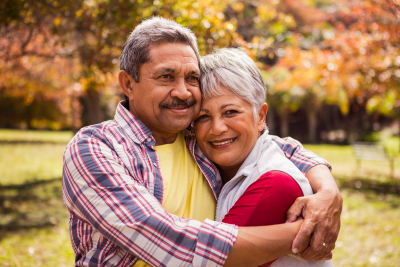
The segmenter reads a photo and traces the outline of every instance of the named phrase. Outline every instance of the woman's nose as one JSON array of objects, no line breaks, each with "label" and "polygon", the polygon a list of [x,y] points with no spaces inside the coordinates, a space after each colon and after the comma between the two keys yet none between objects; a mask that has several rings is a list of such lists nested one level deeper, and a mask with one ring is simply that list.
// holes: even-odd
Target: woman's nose
[{"label": "woman's nose", "polygon": [[216,117],[218,118],[214,118],[212,121],[211,129],[210,129],[211,134],[216,135],[220,135],[222,133],[227,131],[228,129],[228,128],[223,119],[220,118],[222,117]]}]

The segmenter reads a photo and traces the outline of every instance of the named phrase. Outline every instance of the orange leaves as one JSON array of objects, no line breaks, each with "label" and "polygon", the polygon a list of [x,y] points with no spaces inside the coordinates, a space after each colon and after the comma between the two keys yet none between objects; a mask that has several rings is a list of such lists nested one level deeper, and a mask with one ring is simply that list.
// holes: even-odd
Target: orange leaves
[{"label": "orange leaves", "polygon": [[60,22],[61,22],[61,18],[60,17],[56,17],[54,20],[54,22],[55,26],[59,26]]}]

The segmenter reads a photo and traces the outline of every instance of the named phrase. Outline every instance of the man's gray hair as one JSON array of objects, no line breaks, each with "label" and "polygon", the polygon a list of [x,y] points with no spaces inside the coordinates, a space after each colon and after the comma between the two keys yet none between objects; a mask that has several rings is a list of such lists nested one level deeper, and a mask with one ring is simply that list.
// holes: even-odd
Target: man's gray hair
[{"label": "man's gray hair", "polygon": [[150,46],[166,43],[180,43],[189,45],[193,50],[196,55],[197,59],[200,65],[200,56],[198,50],[196,37],[192,31],[173,21],[159,17],[154,17],[140,23],[132,32],[123,47],[120,59],[120,70],[125,70],[137,82],[139,82],[139,73],[140,67],[151,59],[149,54]]},{"label": "man's gray hair", "polygon": [[261,106],[266,100],[266,88],[260,71],[257,67],[252,59],[244,52],[238,49],[232,48],[225,48],[217,50],[213,53],[203,57],[201,61],[201,73],[200,82],[202,90],[202,96],[205,100],[215,96],[223,95],[222,91],[220,87],[222,85],[231,91],[239,97],[249,102],[252,106],[254,119],[257,120],[258,115],[258,111]]}]

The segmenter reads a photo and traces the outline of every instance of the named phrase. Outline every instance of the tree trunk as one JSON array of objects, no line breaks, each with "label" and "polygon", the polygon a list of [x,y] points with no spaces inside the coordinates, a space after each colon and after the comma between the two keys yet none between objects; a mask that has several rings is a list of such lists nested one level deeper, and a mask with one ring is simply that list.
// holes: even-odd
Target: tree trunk
[{"label": "tree trunk", "polygon": [[267,125],[270,134],[275,134],[276,132],[275,128],[274,115],[274,111],[271,105],[268,106],[267,119]]},{"label": "tree trunk", "polygon": [[100,93],[96,90],[90,89],[85,92],[83,96],[83,119],[83,123],[85,127],[85,125],[89,125],[96,124],[102,122],[104,118],[100,103]]},{"label": "tree trunk", "polygon": [[308,139],[309,143],[314,144],[316,143],[317,127],[317,113],[315,109],[313,108],[311,108],[307,110],[308,124]]},{"label": "tree trunk", "polygon": [[285,137],[289,136],[289,112],[285,111],[281,113],[280,119],[280,133],[281,137]]},{"label": "tree trunk", "polygon": [[398,126],[399,130],[398,128],[399,142],[399,152],[400,150],[400,118],[399,120]]}]

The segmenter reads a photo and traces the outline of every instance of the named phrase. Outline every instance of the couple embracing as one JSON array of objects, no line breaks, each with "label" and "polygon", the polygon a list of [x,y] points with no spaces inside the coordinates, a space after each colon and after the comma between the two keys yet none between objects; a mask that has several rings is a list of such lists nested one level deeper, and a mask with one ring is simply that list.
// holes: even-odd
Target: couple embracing
[{"label": "couple embracing", "polygon": [[325,160],[306,150],[296,140],[269,135],[265,122],[267,112],[266,91],[262,77],[254,62],[242,51],[235,49],[221,49],[200,59],[195,36],[191,31],[172,21],[153,17],[137,26],[123,47],[120,60],[119,84],[126,97],[117,107],[115,119],[81,129],[68,145],[64,154],[63,187],[64,201],[70,213],[70,236],[75,255],[75,266],[326,266],[332,266],[332,252],[339,232],[342,201],[338,188],[329,170],[330,166]]}]

